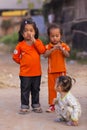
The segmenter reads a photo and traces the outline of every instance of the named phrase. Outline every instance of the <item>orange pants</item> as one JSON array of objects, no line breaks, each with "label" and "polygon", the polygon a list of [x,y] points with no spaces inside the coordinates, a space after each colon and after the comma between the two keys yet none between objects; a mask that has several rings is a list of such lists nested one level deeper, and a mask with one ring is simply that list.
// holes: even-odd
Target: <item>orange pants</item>
[{"label": "orange pants", "polygon": [[53,103],[53,99],[56,98],[57,94],[55,90],[55,84],[56,78],[62,75],[66,75],[66,72],[60,72],[58,73],[48,73],[48,97],[49,105],[52,105]]}]

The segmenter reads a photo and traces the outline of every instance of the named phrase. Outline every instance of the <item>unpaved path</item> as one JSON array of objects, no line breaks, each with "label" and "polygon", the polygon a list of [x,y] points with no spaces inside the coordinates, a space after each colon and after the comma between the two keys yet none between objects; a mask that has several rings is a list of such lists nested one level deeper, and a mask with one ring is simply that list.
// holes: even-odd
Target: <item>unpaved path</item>
[{"label": "unpaved path", "polygon": [[20,93],[18,73],[19,71],[19,65],[18,65],[12,61],[11,56],[11,54],[1,53],[0,56],[0,130],[42,130],[65,130],[87,130],[87,65],[81,65],[76,62],[68,62],[67,64],[67,68],[68,74],[76,78],[77,81],[75,85],[73,86],[72,91],[74,95],[78,98],[82,106],[82,115],[80,121],[80,123],[78,127],[70,127],[60,123],[56,123],[53,121],[55,118],[55,113],[50,113],[50,114],[45,112],[48,106],[47,89],[47,59],[46,61],[43,57],[42,60],[41,60],[43,73],[42,78],[41,87],[41,91],[40,95],[41,97],[40,101],[42,105],[43,111],[43,113],[42,114],[38,114],[31,112],[27,115],[19,115],[18,112],[20,105]]}]

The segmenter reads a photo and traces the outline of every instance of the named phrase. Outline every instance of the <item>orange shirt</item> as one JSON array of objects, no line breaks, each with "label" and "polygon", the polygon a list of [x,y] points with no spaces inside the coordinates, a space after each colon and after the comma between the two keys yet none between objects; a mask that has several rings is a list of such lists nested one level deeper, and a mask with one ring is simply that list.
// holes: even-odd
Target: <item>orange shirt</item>
[{"label": "orange shirt", "polygon": [[41,69],[40,58],[40,54],[44,53],[45,51],[45,47],[41,41],[42,40],[37,39],[34,44],[30,45],[28,44],[24,41],[18,43],[14,51],[13,56],[13,60],[18,63],[20,64],[20,71],[19,75],[22,76],[40,76],[41,74]]},{"label": "orange shirt", "polygon": [[[48,58],[48,73],[53,73],[62,72],[66,72],[65,58],[65,57],[62,52],[63,51],[57,49],[53,51]],[[65,50],[70,51],[70,50],[69,46],[65,43],[61,43],[62,46]],[[49,50],[53,47],[53,44],[49,43],[50,44],[46,45],[46,49]]]}]

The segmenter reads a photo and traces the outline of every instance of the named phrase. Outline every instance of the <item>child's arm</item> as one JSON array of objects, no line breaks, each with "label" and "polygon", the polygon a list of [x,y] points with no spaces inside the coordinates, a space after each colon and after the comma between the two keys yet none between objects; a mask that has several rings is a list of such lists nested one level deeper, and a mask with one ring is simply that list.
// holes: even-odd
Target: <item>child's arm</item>
[{"label": "child's arm", "polygon": [[69,57],[70,55],[68,51],[62,48],[61,50],[65,57]]},{"label": "child's arm", "polygon": [[31,44],[34,44],[35,47],[40,54],[43,54],[45,51],[46,50],[44,45],[40,39],[35,39],[34,36],[31,35]]},{"label": "child's arm", "polygon": [[58,104],[58,98],[54,98],[53,103],[54,105]]},{"label": "child's arm", "polygon": [[18,44],[15,49],[12,56],[13,59],[16,63],[20,64],[20,51],[19,44]]},{"label": "child's arm", "polygon": [[36,39],[38,40],[35,40],[34,45],[38,52],[41,54],[45,53],[46,49],[44,45],[40,39]]},{"label": "child's arm", "polygon": [[51,50],[46,50],[46,51],[43,56],[46,58],[50,56],[49,55],[53,52],[54,48],[49,49]]},{"label": "child's arm", "polygon": [[49,55],[55,50],[59,48],[58,47],[57,45],[53,45],[55,46],[50,49],[45,51],[44,55],[42,55],[46,58],[50,56]]},{"label": "child's arm", "polygon": [[69,57],[70,55],[68,51],[63,47],[60,45],[59,44],[58,49],[62,51],[62,52],[65,57]]}]

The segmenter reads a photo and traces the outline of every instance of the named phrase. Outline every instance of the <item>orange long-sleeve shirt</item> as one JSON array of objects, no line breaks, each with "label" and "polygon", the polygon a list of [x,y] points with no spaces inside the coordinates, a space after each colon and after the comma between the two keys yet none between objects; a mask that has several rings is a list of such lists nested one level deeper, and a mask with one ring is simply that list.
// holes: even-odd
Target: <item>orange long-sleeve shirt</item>
[{"label": "orange long-sleeve shirt", "polygon": [[41,53],[42,55],[45,51],[45,47],[41,41],[40,39],[37,39],[34,44],[30,45],[28,44],[24,41],[18,43],[15,49],[12,57],[14,61],[18,63],[19,65],[20,63],[20,71],[19,75],[22,76],[37,76],[41,75],[42,72],[41,71],[40,56]]},{"label": "orange long-sleeve shirt", "polygon": [[[65,58],[65,57],[62,52],[63,51],[61,51],[57,49],[58,50],[55,50],[52,52],[48,58],[48,73],[53,73],[62,72],[66,72]],[[62,46],[65,50],[70,51],[70,50],[69,46],[65,43],[61,43]],[[49,50],[53,47],[53,44],[49,43],[50,44],[46,45],[46,49]]]}]

